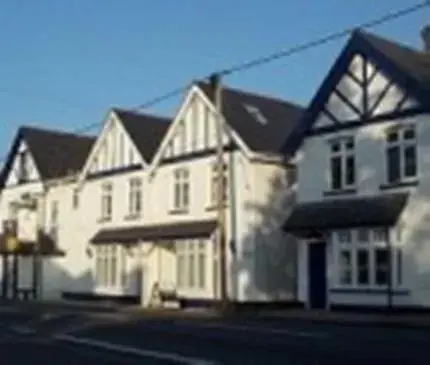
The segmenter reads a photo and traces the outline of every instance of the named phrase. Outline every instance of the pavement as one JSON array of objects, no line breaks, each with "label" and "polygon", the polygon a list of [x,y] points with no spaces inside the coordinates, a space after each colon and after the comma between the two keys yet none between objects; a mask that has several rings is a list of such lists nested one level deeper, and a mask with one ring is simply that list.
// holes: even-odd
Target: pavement
[{"label": "pavement", "polygon": [[134,311],[103,310],[81,307],[59,307],[51,306],[26,307],[14,306],[0,308],[0,356],[4,355],[13,364],[37,364],[50,360],[72,364],[157,364],[285,364],[331,364],[336,361],[347,362],[351,365],[380,363],[401,364],[421,364],[430,361],[430,331],[419,328],[389,328],[377,325],[355,326],[339,323],[305,321],[295,317],[279,316],[261,318],[248,316],[223,318],[212,316],[164,316],[135,315]]}]

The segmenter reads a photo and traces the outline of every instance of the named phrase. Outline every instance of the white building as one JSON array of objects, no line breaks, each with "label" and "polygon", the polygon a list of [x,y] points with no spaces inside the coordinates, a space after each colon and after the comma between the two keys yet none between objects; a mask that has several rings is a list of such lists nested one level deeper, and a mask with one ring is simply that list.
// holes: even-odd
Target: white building
[{"label": "white building", "polygon": [[[291,208],[294,197],[293,190],[294,168],[283,162],[281,149],[286,135],[293,129],[301,112],[301,108],[285,101],[228,88],[223,88],[223,136],[225,168],[225,178],[228,187],[225,199],[225,211],[227,219],[227,287],[230,300],[235,303],[251,304],[295,301],[296,265],[295,240],[285,235],[280,228]],[[215,208],[216,196],[216,172],[214,168],[216,155],[215,110],[212,100],[212,86],[204,83],[195,83],[190,89],[178,112],[161,143],[148,170],[148,194],[150,203],[145,205],[146,225],[139,234],[148,250],[143,260],[143,305],[151,304],[155,288],[159,288],[162,294],[176,297],[183,306],[210,304],[220,297],[219,251],[216,244],[217,217]]]},{"label": "white building", "polygon": [[310,308],[358,307],[377,308],[430,307],[430,237],[429,224],[430,202],[430,65],[429,42],[426,51],[413,49],[362,31],[356,31],[322,83],[298,128],[287,142],[287,150],[295,147],[293,142],[306,138],[296,158],[298,165],[298,204],[284,225],[285,230],[302,238],[299,253],[299,298]]},{"label": "white building", "polygon": [[[0,276],[2,285],[0,293],[3,297],[12,298],[17,295],[21,296],[26,292],[32,297],[58,297],[63,289],[71,281],[67,268],[67,248],[63,246],[59,239],[59,235],[71,236],[74,232],[70,224],[74,218],[71,209],[72,200],[67,194],[62,197],[61,206],[57,202],[51,201],[57,182],[80,171],[93,142],[93,138],[84,136],[32,127],[21,127],[15,138],[0,176],[0,215],[2,223],[0,239],[1,267]],[[17,248],[17,261],[8,253],[7,228],[6,221],[11,222],[17,229],[17,233],[20,244]],[[35,259],[34,250],[39,253]]]},{"label": "white building", "polygon": [[[215,204],[215,111],[210,84],[196,83],[191,87],[174,120],[117,109],[109,110],[102,131],[96,139],[67,134],[71,138],[55,141],[65,134],[47,131],[38,131],[40,141],[33,143],[20,131],[3,172],[4,188],[1,195],[0,212],[2,219],[15,219],[9,209],[10,203],[28,192],[38,200],[37,209],[27,214],[21,205],[17,226],[37,241],[36,233],[41,226],[46,234],[55,236],[55,248],[63,253],[60,258],[44,258],[37,285],[42,298],[64,297],[70,299],[106,299],[125,302],[141,302],[145,306],[154,305],[169,296],[182,305],[208,304],[219,298],[220,273],[218,264],[219,254],[215,242],[217,227]],[[283,159],[282,150],[286,136],[293,130],[302,111],[300,107],[281,100],[225,87],[223,91],[223,139],[225,147],[225,176],[228,188],[225,200],[228,248],[227,257],[228,294],[234,303],[290,303],[296,301],[296,241],[280,228],[294,204],[295,168]],[[33,176],[19,185],[14,181],[18,155],[22,148],[27,148]],[[19,280],[32,280],[31,254],[20,266],[27,274],[19,274]],[[20,240],[30,239],[21,232]],[[33,225],[27,229],[28,223],[29,216]]]}]

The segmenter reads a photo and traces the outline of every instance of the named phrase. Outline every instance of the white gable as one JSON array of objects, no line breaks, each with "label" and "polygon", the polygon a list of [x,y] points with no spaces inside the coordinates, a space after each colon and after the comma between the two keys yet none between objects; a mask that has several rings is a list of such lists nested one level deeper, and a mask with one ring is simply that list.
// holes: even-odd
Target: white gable
[{"label": "white gable", "polygon": [[[157,167],[160,162],[166,159],[175,158],[181,156],[192,155],[211,150],[215,150],[217,144],[216,139],[216,111],[213,105],[198,87],[193,86],[189,92],[178,113],[161,143],[152,163],[151,170]],[[232,138],[247,155],[250,151],[236,133],[224,122],[223,135],[223,140],[224,146],[228,145],[230,139]]]},{"label": "white gable", "polygon": [[409,97],[380,70],[373,64],[369,61],[365,61],[361,55],[355,55],[350,64],[347,71],[342,77],[330,95],[324,109],[317,118],[314,129],[330,126],[337,122],[342,123],[356,122],[361,120],[363,115],[367,110],[367,118],[372,118],[392,112],[405,110],[416,105],[416,101]]},{"label": "white gable", "polygon": [[21,141],[20,145],[16,154],[12,158],[12,166],[6,179],[5,186],[13,186],[19,184],[21,173],[22,168],[26,177],[25,181],[32,182],[36,182],[40,181],[40,175],[38,171],[33,157],[25,141]]},{"label": "white gable", "polygon": [[82,171],[80,180],[90,175],[99,173],[123,169],[140,164],[145,167],[146,163],[120,121],[114,113],[110,112],[103,128],[95,143]]}]

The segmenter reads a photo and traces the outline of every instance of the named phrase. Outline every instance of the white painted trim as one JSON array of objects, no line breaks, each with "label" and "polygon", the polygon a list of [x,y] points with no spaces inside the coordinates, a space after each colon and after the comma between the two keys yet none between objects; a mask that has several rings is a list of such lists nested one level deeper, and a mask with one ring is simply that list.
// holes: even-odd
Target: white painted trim
[{"label": "white painted trim", "polygon": [[[148,170],[149,175],[153,174],[161,162],[162,156],[169,143],[173,137],[179,124],[182,120],[184,115],[193,99],[196,97],[200,98],[201,100],[210,111],[215,114],[217,113],[216,109],[212,102],[206,96],[202,90],[196,85],[192,85],[171,124],[167,132],[163,138]],[[222,119],[227,133],[230,134],[233,139],[245,155],[249,158],[250,154],[250,149],[243,141],[235,131],[226,122],[223,117]]]},{"label": "white painted trim", "polygon": [[99,152],[100,148],[106,137],[106,133],[111,129],[112,123],[115,123],[118,127],[122,129],[126,136],[128,136],[129,141],[133,144],[140,158],[142,164],[146,167],[147,163],[141,155],[138,149],[124,127],[121,120],[114,111],[115,110],[110,109],[107,115],[104,119],[104,124],[102,129],[93,145],[79,176],[77,180],[77,184],[79,189],[81,187],[84,181],[95,155]]}]

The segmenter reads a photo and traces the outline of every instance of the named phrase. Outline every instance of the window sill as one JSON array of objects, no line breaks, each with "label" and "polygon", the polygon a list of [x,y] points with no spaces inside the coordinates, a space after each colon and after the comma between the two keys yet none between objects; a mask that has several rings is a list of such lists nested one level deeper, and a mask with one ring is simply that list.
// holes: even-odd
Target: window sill
[{"label": "window sill", "polygon": [[[329,289],[329,292],[335,294],[377,294],[386,295],[389,293],[389,288],[379,287],[362,288],[354,287],[355,288],[347,287],[338,287]],[[390,293],[394,295],[409,295],[409,290],[402,288],[393,288]]]},{"label": "window sill", "polygon": [[101,217],[103,218],[99,218],[97,221],[97,223],[104,223],[109,222],[113,219],[110,217]]},{"label": "window sill", "polygon": [[382,190],[387,190],[399,188],[408,187],[415,187],[419,185],[419,181],[417,180],[413,180],[409,181],[402,181],[391,183],[383,184],[379,186],[379,189]]},{"label": "window sill", "polygon": [[[214,211],[218,209],[218,206],[215,204],[210,204],[212,205],[208,205],[205,209],[205,211]],[[227,203],[224,203],[223,206],[224,210],[225,209],[228,207]]]},{"label": "window sill", "polygon": [[173,209],[169,211],[169,214],[174,215],[188,214],[189,213],[189,209],[188,208],[184,208],[182,209]]},{"label": "window sill", "polygon": [[349,189],[344,189],[325,191],[323,192],[323,196],[327,197],[332,196],[338,196],[356,194],[357,192],[358,191],[354,188],[347,188]]},{"label": "window sill", "polygon": [[141,218],[141,214],[130,214],[124,217],[125,222],[126,221],[130,221],[137,220]]}]

